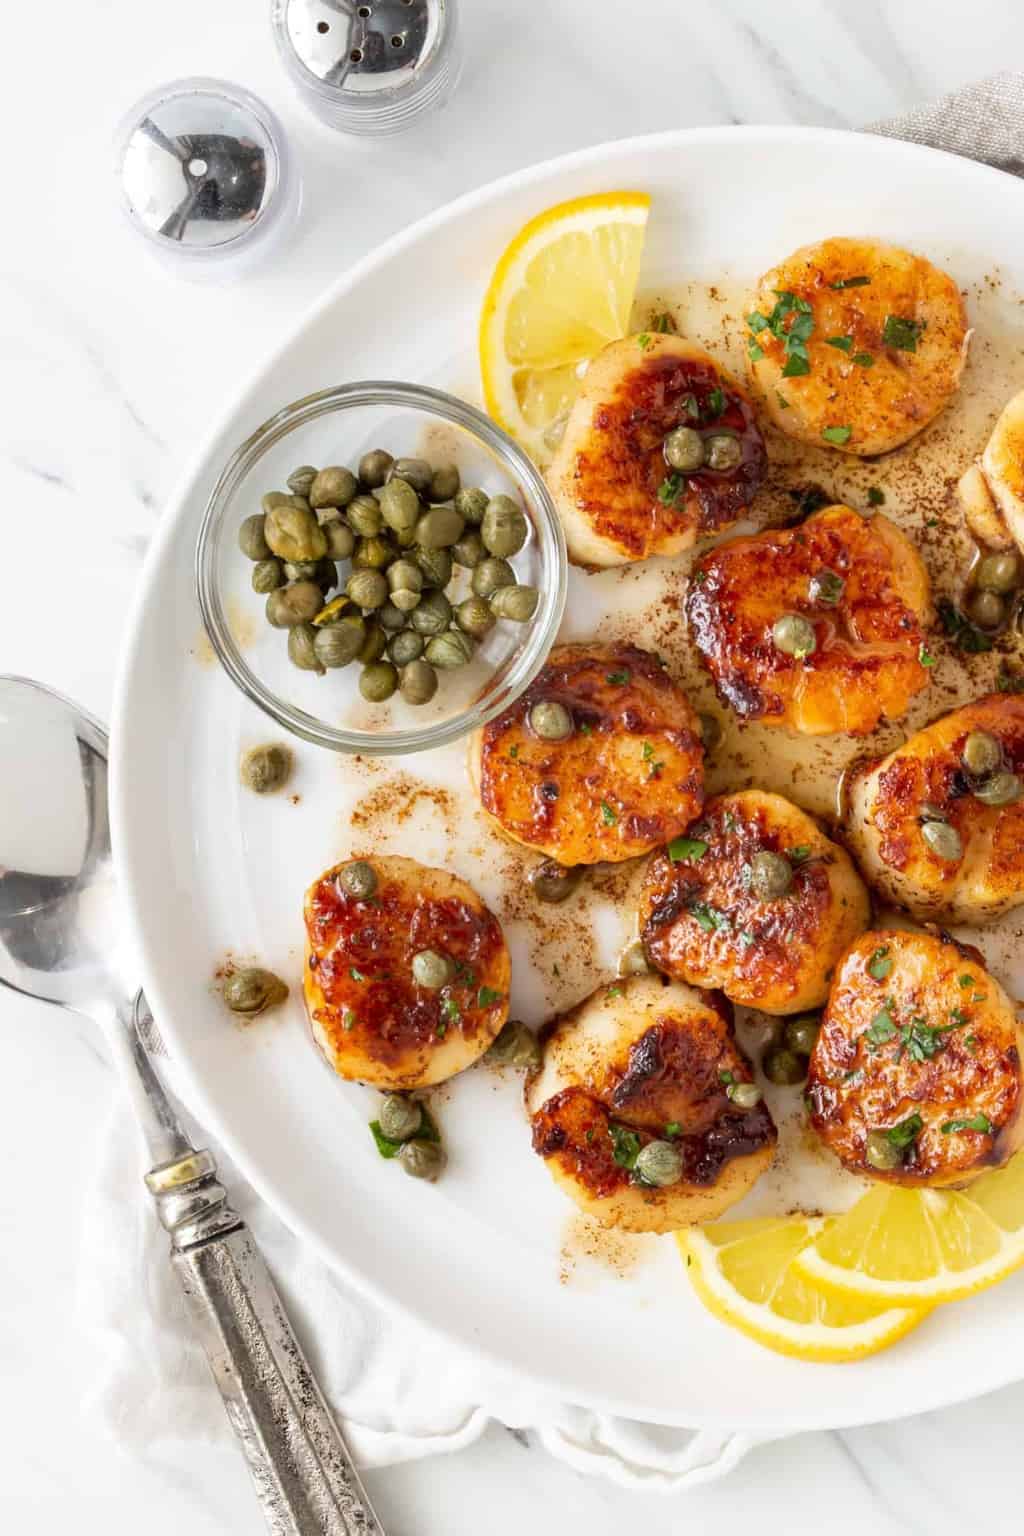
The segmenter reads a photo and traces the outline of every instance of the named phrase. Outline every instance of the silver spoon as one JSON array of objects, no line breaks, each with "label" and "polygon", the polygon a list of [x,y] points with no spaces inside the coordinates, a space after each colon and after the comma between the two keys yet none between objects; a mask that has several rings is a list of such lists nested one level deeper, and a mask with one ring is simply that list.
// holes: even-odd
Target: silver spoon
[{"label": "silver spoon", "polygon": [[282,1306],[268,1269],[242,1220],[232,1211],[209,1152],[191,1146],[145,1052],[137,1025],[147,1008],[140,992],[133,1003],[123,973],[127,963],[111,856],[107,798],[107,737],[99,724],[64,697],[30,680],[0,676],[0,983],[27,995],[87,1015],[102,1024],[131,1097],[153,1166],[144,1179],[170,1238],[171,1258],[230,1420],[243,1449],[269,1528],[278,1536],[381,1536],[383,1532]]}]

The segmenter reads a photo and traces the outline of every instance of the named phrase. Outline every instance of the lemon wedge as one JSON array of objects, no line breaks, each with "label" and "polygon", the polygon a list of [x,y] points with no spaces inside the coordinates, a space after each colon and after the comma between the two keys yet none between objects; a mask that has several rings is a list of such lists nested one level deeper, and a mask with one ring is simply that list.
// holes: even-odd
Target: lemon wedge
[{"label": "lemon wedge", "polygon": [[793,1260],[815,1239],[826,1235],[833,1223],[823,1218],[792,1217],[719,1223],[678,1233],[676,1241],[688,1266],[689,1277],[701,1301],[716,1317],[769,1349],[801,1360],[838,1363],[857,1360],[879,1351],[906,1334],[925,1314],[926,1308],[899,1307],[825,1291],[796,1271]]},{"label": "lemon wedge", "polygon": [[869,1191],[850,1211],[835,1220],[794,1262],[799,1275],[831,1293],[898,1306],[930,1306],[958,1299],[993,1285],[1024,1264],[1024,1154],[1019,1154],[1003,1169],[982,1176],[965,1191],[880,1186]]},{"label": "lemon wedge", "polygon": [[639,192],[615,191],[572,200],[547,209],[528,222],[511,241],[496,266],[483,303],[478,339],[485,406],[494,420],[520,442],[542,466],[550,460],[588,362],[609,343],[627,334],[643,249],[650,197]]}]

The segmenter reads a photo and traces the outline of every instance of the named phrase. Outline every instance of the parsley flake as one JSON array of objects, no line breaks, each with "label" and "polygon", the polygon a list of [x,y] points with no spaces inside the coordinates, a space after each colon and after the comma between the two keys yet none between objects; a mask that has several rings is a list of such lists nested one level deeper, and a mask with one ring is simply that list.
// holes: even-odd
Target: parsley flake
[{"label": "parsley flake", "polygon": [[362,982],[367,979],[364,973],[363,973],[354,966],[350,966],[349,970],[350,978],[355,981]]},{"label": "parsley flake", "polygon": [[503,994],[486,986],[481,986],[478,991],[477,996],[477,1003],[480,1008],[488,1008],[502,1001]]},{"label": "parsley flake", "polygon": [[822,438],[831,444],[840,445],[846,444],[852,435],[852,429],[849,425],[827,426],[822,432]]},{"label": "parsley flake", "polygon": [[750,361],[757,362],[763,359],[765,355],[763,348],[754,340],[749,340],[747,348]]},{"label": "parsley flake", "polygon": [[846,335],[837,335],[831,337],[825,338],[825,343],[830,346],[847,353],[852,352],[853,342],[853,337]]},{"label": "parsley flake", "polygon": [[915,1113],[895,1125],[886,1129],[885,1133],[889,1141],[901,1151],[908,1149],[916,1139],[923,1127],[923,1121],[920,1115]]},{"label": "parsley flake", "polygon": [[941,1124],[940,1129],[943,1134],[953,1134],[965,1131],[973,1131],[991,1135],[995,1132],[996,1128],[984,1113],[979,1113],[969,1118],[952,1119]]},{"label": "parsley flake", "polygon": [[668,334],[675,333],[677,329],[674,319],[668,312],[662,312],[653,316],[651,323],[651,330],[659,334]]},{"label": "parsley flake", "polygon": [[608,1131],[613,1147],[613,1160],[619,1166],[629,1170],[633,1169],[641,1148],[641,1142],[639,1134],[625,1127],[613,1123],[608,1125]]},{"label": "parsley flake", "polygon": [[892,315],[888,315],[883,325],[882,336],[883,344],[899,350],[916,352],[918,342],[925,325],[912,319]]},{"label": "parsley flake", "polygon": [[790,409],[790,402],[777,390],[775,391],[778,404],[783,409]]},{"label": "parsley flake", "polygon": [[874,364],[874,358],[871,353],[860,352],[853,355],[852,360],[855,365],[865,368],[871,368]]},{"label": "parsley flake", "polygon": [[793,865],[799,865],[808,861],[811,857],[812,851],[810,845],[798,845],[786,850],[786,857]]},{"label": "parsley flake", "polygon": [[665,478],[659,485],[656,493],[658,501],[665,506],[670,506],[674,505],[682,489],[682,477],[677,473],[673,473]]},{"label": "parsley flake", "polygon": [[873,1018],[869,1027],[865,1034],[868,1044],[876,1050],[879,1046],[888,1042],[896,1037],[896,1027],[891,1012],[886,1008],[877,1012]]},{"label": "parsley flake", "polygon": [[606,681],[609,685],[618,686],[622,686],[629,683],[631,675],[629,671],[618,671],[606,673]]},{"label": "parsley flake", "polygon": [[508,754],[510,759],[515,760],[519,754],[519,749],[518,745],[512,745],[509,750]]},{"label": "parsley flake", "polygon": [[617,817],[615,812],[603,799],[600,803],[600,810],[603,823],[607,826],[613,826],[617,824]]},{"label": "parsley flake", "polygon": [[701,859],[707,852],[709,845],[707,841],[701,839],[679,836],[671,841],[666,849],[671,862],[694,861]]},{"label": "parsley flake", "polygon": [[710,417],[718,417],[723,413],[725,406],[725,396],[723,390],[717,386],[708,393],[706,401],[706,407]]},{"label": "parsley flake", "polygon": [[666,1137],[673,1138],[677,1137],[681,1134],[682,1128],[679,1122],[674,1121],[668,1123],[663,1130]]},{"label": "parsley flake", "polygon": [[974,980],[972,976],[966,973],[960,975],[958,978],[958,985],[962,988],[966,988],[971,986],[974,984]]},{"label": "parsley flake", "polygon": [[868,505],[879,506],[885,504],[885,494],[879,487],[869,487],[867,494]]},{"label": "parsley flake", "polygon": [[936,604],[939,617],[945,632],[959,649],[968,654],[978,654],[992,650],[992,640],[964,616],[948,598],[943,598]]},{"label": "parsley flake", "polygon": [[637,336],[637,344],[642,351],[648,350],[652,343],[652,338],[647,332],[641,333]]},{"label": "parsley flake", "polygon": [[621,997],[623,994],[622,986],[614,985],[607,988],[606,997],[612,999]]},{"label": "parsley flake", "polygon": [[714,932],[727,929],[732,925],[727,915],[716,908],[701,900],[695,900],[688,903],[687,909],[701,928],[707,932]]},{"label": "parsley flake", "polygon": [[870,976],[877,981],[884,981],[892,971],[894,963],[890,955],[889,946],[882,946],[874,951],[867,965],[867,969]]},{"label": "parsley flake", "polygon": [[926,668],[930,668],[936,664],[936,657],[929,652],[923,642],[919,645],[918,659],[920,664]]},{"label": "parsley flake", "polygon": [[724,1086],[732,1086],[735,1080],[732,1072],[726,1069],[721,1069],[718,1074],[719,1080]]},{"label": "parsley flake", "polygon": [[345,1031],[351,1031],[355,1026],[357,1022],[357,1017],[354,1011],[350,1009],[344,1009],[342,1016],[342,1023]]},{"label": "parsley flake", "polygon": [[841,290],[849,288],[869,285],[872,279],[866,275],[856,275],[850,277],[837,280],[829,285],[833,290]]},{"label": "parsley flake", "polygon": [[459,1006],[455,999],[449,997],[442,1000],[442,1011],[450,1021],[458,1021],[461,1017]]}]

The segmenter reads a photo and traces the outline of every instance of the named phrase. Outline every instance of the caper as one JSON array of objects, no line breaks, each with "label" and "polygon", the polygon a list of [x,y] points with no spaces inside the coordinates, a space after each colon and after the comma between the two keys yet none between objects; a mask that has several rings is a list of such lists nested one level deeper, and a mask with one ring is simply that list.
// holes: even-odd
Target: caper
[{"label": "caper", "polygon": [[434,469],[427,491],[428,500],[432,503],[450,502],[460,490],[460,475],[457,467],[452,464],[444,464]]},{"label": "caper", "polygon": [[292,752],[285,744],[272,743],[257,746],[250,749],[243,755],[240,766],[240,777],[243,785],[257,794],[271,793],[280,789],[288,780],[292,772],[294,761]]},{"label": "caper", "polygon": [[359,538],[354,553],[352,563],[354,569],[363,569],[384,570],[396,557],[396,549],[388,539],[383,537]]},{"label": "caper", "polygon": [[367,620],[365,638],[355,659],[363,665],[369,665],[380,660],[384,653],[387,645],[387,635],[381,626],[373,620]]},{"label": "caper", "polygon": [[1002,750],[1000,742],[992,735],[984,731],[974,730],[967,735],[961,753],[963,764],[970,774],[979,777],[993,772],[1000,766],[1002,759]]},{"label": "caper", "polygon": [[397,1158],[404,1172],[410,1176],[432,1182],[438,1178],[446,1165],[446,1154],[437,1142],[412,1139],[402,1145]]},{"label": "caper", "polygon": [[416,491],[408,482],[400,478],[392,478],[385,486],[381,493],[379,505],[384,522],[396,532],[407,532],[415,528],[421,512],[421,503]]},{"label": "caper", "polygon": [[765,901],[776,900],[788,894],[793,882],[793,869],[788,859],[783,855],[762,849],[752,857],[749,867],[751,891],[758,900]]},{"label": "caper", "polygon": [[967,614],[976,625],[983,629],[995,629],[1004,622],[1006,615],[1006,605],[1003,598],[994,592],[979,589],[972,594],[966,605]]},{"label": "caper", "polygon": [[820,1019],[814,1015],[804,1015],[791,1018],[786,1021],[784,1033],[785,1045],[798,1056],[809,1057],[813,1050],[820,1030]]},{"label": "caper", "polygon": [[419,494],[425,494],[431,483],[433,472],[429,463],[425,459],[410,457],[395,459],[388,474],[389,481],[398,478],[405,480]]},{"label": "caper", "polygon": [[811,577],[809,585],[809,593],[811,601],[824,606],[836,606],[842,597],[845,586],[845,580],[834,571],[828,568],[822,568]]},{"label": "caper", "polygon": [[463,488],[455,495],[454,502],[455,509],[469,526],[479,526],[482,522],[489,500],[488,494],[480,488]]},{"label": "caper", "polygon": [[354,498],[346,509],[346,520],[353,532],[362,538],[371,538],[380,533],[384,521],[381,503],[371,494],[361,493]]},{"label": "caper", "polygon": [[315,646],[317,631],[311,623],[301,623],[288,630],[287,650],[289,658],[295,666],[302,670],[313,671],[321,674],[325,671],[316,653]]},{"label": "caper", "polygon": [[291,561],[318,560],[327,553],[327,540],[313,513],[288,503],[273,507],[264,517],[264,535],[270,550],[282,560]]},{"label": "caper", "polygon": [[283,567],[284,576],[288,582],[303,580],[317,580],[320,573],[321,564],[319,560],[294,562],[286,561]]},{"label": "caper", "polygon": [[433,507],[419,518],[415,526],[416,544],[427,549],[449,548],[459,540],[465,527],[464,519],[455,510],[453,506],[443,505]]},{"label": "caper", "polygon": [[474,594],[483,597],[489,597],[500,587],[516,585],[515,573],[507,561],[500,558],[488,557],[480,562],[472,572],[471,587]]},{"label": "caper", "polygon": [[426,661],[435,667],[445,670],[455,669],[469,662],[473,656],[474,642],[462,630],[449,630],[428,640],[424,653]]},{"label": "caper", "polygon": [[924,801],[919,804],[919,818],[923,821],[945,821],[949,818],[944,807],[934,802]]},{"label": "caper", "polygon": [[347,613],[337,622],[318,629],[315,645],[317,656],[325,667],[334,669],[345,666],[356,658],[365,640],[365,624],[361,617]]},{"label": "caper", "polygon": [[347,507],[356,495],[358,487],[355,476],[347,468],[340,466],[331,466],[321,470],[312,481],[307,492],[311,507],[315,509],[326,506]]},{"label": "caper", "polygon": [[284,584],[285,579],[282,562],[272,557],[257,562],[253,567],[251,575],[251,583],[254,591],[261,594],[265,594],[277,589]]},{"label": "caper", "polygon": [[418,986],[431,990],[440,990],[452,980],[455,974],[455,962],[448,956],[430,948],[414,953],[411,964],[413,978]]},{"label": "caper", "polygon": [[478,597],[469,597],[455,608],[455,619],[461,629],[478,639],[485,637],[495,625],[495,616],[486,600]]},{"label": "caper", "polygon": [[245,556],[254,562],[266,560],[272,554],[265,535],[265,515],[257,512],[248,517],[241,523],[238,534],[239,547]]},{"label": "caper", "polygon": [[703,465],[705,456],[704,442],[699,432],[690,427],[680,426],[671,431],[665,438],[663,448],[665,460],[671,468],[682,473],[695,471]]},{"label": "caper", "polygon": [[414,548],[412,557],[420,567],[426,586],[443,589],[451,582],[453,566],[452,552],[447,549],[436,549]]},{"label": "caper", "polygon": [[499,494],[490,499],[481,526],[481,536],[484,546],[493,557],[508,558],[518,553],[526,543],[529,525],[522,509],[510,496]]},{"label": "caper", "polygon": [[582,879],[583,867],[565,867],[548,858],[535,868],[529,877],[531,888],[539,900],[549,904],[559,904],[568,899],[578,887]]},{"label": "caper", "polygon": [[222,998],[231,1011],[249,1017],[253,1017],[285,1001],[288,995],[288,986],[272,972],[260,967],[248,967],[231,972],[224,980],[222,986]]},{"label": "caper", "polygon": [[751,1109],[761,1102],[763,1095],[762,1091],[754,1082],[733,1082],[727,1089],[727,1097],[738,1107],[744,1109]]},{"label": "caper", "polygon": [[874,1130],[869,1132],[865,1140],[865,1159],[870,1166],[879,1171],[891,1171],[902,1163],[902,1152],[885,1130]]},{"label": "caper", "polygon": [[309,498],[312,485],[317,476],[318,472],[314,466],[302,465],[293,471],[287,478],[286,483],[291,493]]},{"label": "caper", "polygon": [[711,752],[720,744],[723,733],[723,728],[717,717],[707,712],[701,712],[698,717],[698,723],[701,740],[705,752]]},{"label": "caper", "polygon": [[327,556],[333,560],[344,560],[350,558],[355,548],[355,536],[347,523],[337,520],[324,524],[323,528],[327,546]]},{"label": "caper", "polygon": [[412,588],[400,588],[392,591],[390,599],[391,604],[402,613],[404,619],[421,601],[422,595],[420,591]]},{"label": "caper", "polygon": [[313,578],[325,594],[340,584],[336,563],[329,554],[319,561]]},{"label": "caper", "polygon": [[622,976],[649,974],[650,967],[642,940],[638,938],[630,942],[620,956],[618,967],[618,974]]},{"label": "caper", "polygon": [[942,860],[952,862],[958,861],[962,856],[962,844],[960,836],[956,829],[946,821],[932,820],[925,820],[921,827],[921,834],[923,839],[934,854]]},{"label": "caper", "polygon": [[426,636],[437,636],[447,629],[452,619],[452,609],[451,604],[443,592],[436,589],[425,594],[410,616],[411,627],[417,632]]},{"label": "caper", "polygon": [[637,1179],[643,1183],[655,1187],[667,1187],[680,1181],[682,1174],[682,1157],[680,1151],[671,1141],[656,1139],[646,1144],[637,1155],[633,1170]]},{"label": "caper", "polygon": [[323,607],[323,595],[319,586],[310,580],[290,584],[269,592],[266,605],[266,617],[271,626],[277,628],[290,628],[297,624],[311,621]]},{"label": "caper", "polygon": [[539,600],[539,592],[534,586],[500,586],[492,594],[489,600],[491,609],[497,617],[519,623],[526,623],[535,613]]},{"label": "caper", "polygon": [[509,1019],[485,1053],[484,1060],[489,1066],[533,1069],[540,1065],[541,1051],[535,1035],[522,1022]]},{"label": "caper", "polygon": [[463,534],[461,538],[452,546],[451,553],[454,562],[463,567],[471,569],[476,567],[484,557],[485,552],[482,539],[479,532],[475,529],[468,529]]},{"label": "caper", "polygon": [[364,860],[356,860],[343,866],[337,877],[338,883],[348,895],[357,900],[368,900],[373,896],[377,888],[377,876],[371,864]]},{"label": "caper", "polygon": [[735,435],[721,433],[710,436],[705,443],[705,454],[708,467],[717,472],[729,472],[738,466],[742,458],[742,445]]},{"label": "caper", "polygon": [[808,620],[797,614],[788,613],[779,617],[775,622],[772,629],[772,640],[777,649],[784,653],[800,659],[814,652],[816,648],[816,637],[814,627]]},{"label": "caper", "polygon": [[406,622],[406,614],[390,600],[377,611],[377,620],[384,629],[389,632],[396,632],[402,630]]},{"label": "caper", "polygon": [[791,1085],[802,1081],[806,1075],[807,1066],[806,1059],[785,1047],[777,1047],[766,1052],[762,1062],[762,1068],[769,1081],[777,1085]]},{"label": "caper", "polygon": [[527,720],[531,729],[541,739],[551,741],[560,741],[569,738],[573,733],[573,720],[570,711],[558,701],[542,700],[531,707]]},{"label": "caper", "polygon": [[414,1100],[399,1094],[387,1094],[382,1102],[378,1114],[378,1123],[382,1134],[391,1142],[405,1142],[414,1137],[421,1129],[423,1122],[423,1112],[421,1106]]},{"label": "caper", "polygon": [[377,489],[383,486],[394,461],[392,455],[384,450],[377,449],[366,452],[359,461],[358,470],[358,479],[369,489]]},{"label": "caper", "polygon": [[416,660],[422,655],[425,642],[422,636],[411,630],[405,629],[394,635],[388,645],[388,656],[397,667],[404,667]]},{"label": "caper", "polygon": [[437,691],[438,681],[434,668],[425,660],[416,659],[402,668],[399,681],[399,690],[404,700],[411,705],[418,706],[429,702]]},{"label": "caper", "polygon": [[347,595],[361,608],[371,610],[382,606],[388,597],[388,582],[381,570],[371,569],[357,569],[351,574],[345,588]]},{"label": "caper", "polygon": [[982,784],[974,788],[973,795],[988,806],[1000,807],[1012,804],[1020,799],[1024,787],[1019,776],[1013,772],[1003,771],[994,774]]},{"label": "caper", "polygon": [[[414,594],[418,597],[424,586],[423,572],[413,560],[403,558],[394,562],[387,570],[387,583],[391,592],[404,591]],[[406,610],[406,603],[400,602],[395,605]],[[414,608],[415,604],[409,604],[408,609]]]},{"label": "caper", "polygon": [[359,680],[359,687],[362,697],[370,702],[384,702],[392,696],[398,686],[398,672],[390,661],[377,660],[364,667]]},{"label": "caper", "polygon": [[275,492],[264,493],[261,498],[261,508],[265,515],[277,508],[287,506],[300,506],[309,507],[308,501],[302,497],[297,497],[289,493]]},{"label": "caper", "polygon": [[1014,550],[986,555],[978,563],[974,572],[975,583],[979,588],[998,594],[1007,594],[1013,591],[1020,581],[1021,575],[1020,558]]}]

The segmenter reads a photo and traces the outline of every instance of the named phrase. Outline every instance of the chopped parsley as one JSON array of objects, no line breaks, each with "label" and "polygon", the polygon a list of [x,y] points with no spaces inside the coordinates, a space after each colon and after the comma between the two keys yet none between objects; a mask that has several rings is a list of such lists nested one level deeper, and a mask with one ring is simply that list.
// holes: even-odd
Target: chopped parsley
[{"label": "chopped parsley", "polygon": [[637,335],[637,344],[642,351],[648,350],[651,345],[652,339],[648,333],[644,332]]},{"label": "chopped parsley", "polygon": [[653,316],[651,323],[651,330],[659,334],[666,334],[675,333],[677,329],[674,319],[668,312],[662,312]]},{"label": "chopped parsley", "polygon": [[673,473],[665,478],[659,485],[656,493],[658,501],[665,506],[670,506],[674,505],[682,489],[682,477],[677,473]]},{"label": "chopped parsley", "polygon": [[602,822],[607,826],[613,826],[617,824],[617,817],[615,812],[603,799],[600,803],[600,807]]},{"label": "chopped parsley", "polygon": [[477,1003],[480,1008],[488,1008],[503,1000],[503,994],[486,986],[481,986],[478,991],[477,996]]},{"label": "chopped parsley", "polygon": [[895,1125],[888,1128],[885,1133],[889,1141],[899,1150],[904,1151],[912,1145],[923,1128],[923,1121],[920,1115],[915,1113]]},{"label": "chopped parsley", "polygon": [[735,1080],[732,1072],[726,1069],[721,1069],[718,1074],[720,1083],[727,1087],[733,1085]]},{"label": "chopped parsley", "polygon": [[744,949],[748,948],[756,942],[756,936],[750,929],[744,929],[739,931],[738,936],[738,941]]},{"label": "chopped parsley", "polygon": [[867,492],[867,498],[869,505],[878,506],[885,504],[885,494],[879,487],[870,487]]},{"label": "chopped parsley", "polygon": [[852,428],[848,425],[826,427],[822,432],[822,438],[831,444],[843,445],[848,442],[852,434]]},{"label": "chopped parsley", "polygon": [[853,337],[846,335],[837,335],[825,339],[826,344],[846,353],[852,352],[853,342]]},{"label": "chopped parsley", "polygon": [[952,1119],[943,1123],[940,1127],[941,1132],[945,1135],[959,1133],[965,1131],[975,1131],[991,1136],[997,1129],[984,1113],[979,1113],[969,1118]]},{"label": "chopped parsley", "polygon": [[687,909],[701,928],[707,932],[714,932],[727,929],[731,926],[728,916],[716,908],[701,900],[695,900],[688,903]]},{"label": "chopped parsley", "polygon": [[586,722],[581,722],[578,727],[579,733],[584,736],[590,736],[592,733],[592,728],[590,724]]},{"label": "chopped parsley", "polygon": [[629,671],[618,671],[606,673],[606,681],[609,685],[618,686],[622,686],[629,683],[631,675]]},{"label": "chopped parsley", "polygon": [[872,1054],[880,1046],[894,1039],[897,1033],[895,1022],[887,1006],[875,1014],[868,1029],[865,1033],[869,1046],[873,1048]]},{"label": "chopped parsley", "polygon": [[447,1031],[447,1021],[439,1021],[436,1026],[435,1032],[436,1038],[443,1039]]},{"label": "chopped parsley", "polygon": [[930,668],[936,664],[936,657],[929,652],[923,642],[919,645],[918,659],[920,664],[926,668]]},{"label": "chopped parsley", "polygon": [[953,1010],[954,1023],[943,1026],[929,1026],[923,1018],[914,1016],[900,1031],[896,1061],[901,1061],[905,1051],[913,1061],[920,1063],[930,1060],[941,1050],[945,1043],[945,1035],[967,1024],[969,1019],[958,1010]]},{"label": "chopped parsley", "polygon": [[621,986],[615,985],[608,987],[606,997],[610,999],[618,998],[623,995],[623,990]]},{"label": "chopped parsley", "polygon": [[925,325],[914,320],[888,314],[884,323],[882,334],[883,344],[899,350],[916,352],[918,342]]},{"label": "chopped parsley", "polygon": [[780,408],[785,409],[790,409],[790,402],[777,390],[775,390],[776,396]]},{"label": "chopped parsley", "polygon": [[735,831],[738,825],[736,816],[730,811],[725,811],[723,818],[723,828],[727,833],[731,833]]},{"label": "chopped parsley", "polygon": [[[379,1121],[375,1120],[369,1124],[378,1152],[382,1158],[391,1159],[396,1157],[405,1143],[391,1140],[383,1134]],[[415,1134],[415,1140],[438,1143],[441,1139],[439,1129],[425,1107],[421,1105],[421,1123]]]},{"label": "chopped parsley", "polygon": [[455,999],[449,997],[442,1000],[442,1010],[448,1020],[454,1021],[458,1021],[461,1017],[459,1006]]},{"label": "chopped parsley", "polygon": [[719,417],[725,409],[725,396],[723,390],[717,386],[708,393],[706,407],[710,417]]},{"label": "chopped parsley", "polygon": [[350,978],[357,982],[362,982],[367,979],[364,973],[363,973],[354,966],[350,966],[349,970]]},{"label": "chopped parsley", "polygon": [[355,1026],[357,1022],[357,1017],[354,1011],[350,1009],[344,1009],[342,1016],[342,1023],[345,1031],[351,1031]]},{"label": "chopped parsley", "polygon": [[[782,371],[782,377],[802,376],[811,372],[806,343],[815,329],[811,305],[804,299],[787,290],[775,290],[776,304],[768,316],[756,310],[746,317],[746,324],[756,338],[766,331],[783,343],[785,361]],[[749,342],[748,350],[755,361],[765,354],[757,342]]]},{"label": "chopped parsley", "polygon": [[707,852],[709,845],[705,840],[681,836],[672,840],[668,845],[667,851],[671,862],[694,861],[701,859]]},{"label": "chopped parsley", "polygon": [[884,981],[892,971],[894,963],[890,955],[889,946],[883,946],[876,949],[872,955],[867,965],[867,969],[870,976],[877,981]]},{"label": "chopped parsley", "polygon": [[698,420],[700,415],[700,408],[696,396],[692,393],[688,393],[681,397],[679,403],[680,407],[691,420]]},{"label": "chopped parsley", "polygon": [[812,848],[808,845],[798,845],[786,850],[786,857],[793,865],[799,865],[808,861],[811,857]]},{"label": "chopped parsley", "polygon": [[958,978],[958,985],[962,988],[966,988],[971,986],[974,984],[974,980],[972,976],[966,973],[960,975]]},{"label": "chopped parsley", "polygon": [[682,1128],[679,1122],[674,1121],[668,1123],[663,1130],[666,1137],[673,1138],[677,1137],[681,1134]]},{"label": "chopped parsley", "polygon": [[872,279],[866,275],[856,275],[848,278],[839,279],[829,285],[834,290],[841,290],[849,288],[869,285]]},{"label": "chopped parsley", "polygon": [[962,614],[948,598],[943,598],[936,604],[939,617],[945,632],[959,649],[968,654],[978,654],[992,650],[992,640]]},{"label": "chopped parsley", "polygon": [[613,1160],[619,1166],[629,1170],[633,1170],[641,1148],[641,1140],[639,1134],[623,1126],[612,1123],[607,1128],[613,1147]]},{"label": "chopped parsley", "polygon": [[853,355],[852,361],[855,365],[866,368],[874,366],[874,358],[872,354],[865,352],[860,352]]},{"label": "chopped parsley", "polygon": [[757,362],[763,359],[765,355],[763,348],[754,340],[748,340],[748,357],[753,362]]},{"label": "chopped parsley", "polygon": [[510,759],[514,760],[518,757],[519,751],[518,745],[514,745],[510,747],[508,755]]}]

